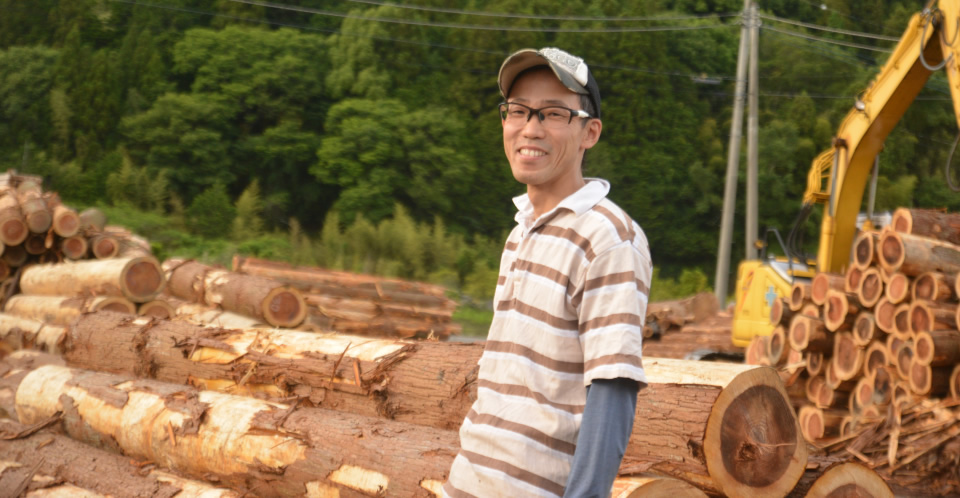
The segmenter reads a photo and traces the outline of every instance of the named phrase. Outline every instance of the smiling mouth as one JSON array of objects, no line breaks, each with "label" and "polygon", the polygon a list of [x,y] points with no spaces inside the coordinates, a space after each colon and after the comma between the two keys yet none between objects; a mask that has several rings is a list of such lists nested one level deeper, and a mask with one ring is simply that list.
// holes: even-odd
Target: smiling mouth
[{"label": "smiling mouth", "polygon": [[517,152],[522,156],[527,157],[540,157],[546,155],[546,153],[542,151],[529,149],[521,149]]}]

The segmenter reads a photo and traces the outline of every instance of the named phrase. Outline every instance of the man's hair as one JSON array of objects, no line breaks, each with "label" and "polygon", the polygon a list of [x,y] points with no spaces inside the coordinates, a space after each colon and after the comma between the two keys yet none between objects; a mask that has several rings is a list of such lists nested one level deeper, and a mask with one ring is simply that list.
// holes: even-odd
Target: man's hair
[{"label": "man's hair", "polygon": [[[583,110],[592,116],[592,119],[596,119],[596,110],[592,100],[588,94],[578,94],[581,108]],[[538,71],[547,71],[551,74],[554,74],[548,65],[538,65],[523,70],[514,78],[512,83],[514,84],[524,76],[531,72]],[[585,149],[581,163],[581,170],[586,166],[586,155],[587,151]],[[585,127],[589,121],[589,119],[581,119],[581,126]],[[512,84],[511,87],[507,93],[507,99],[512,91]]]}]

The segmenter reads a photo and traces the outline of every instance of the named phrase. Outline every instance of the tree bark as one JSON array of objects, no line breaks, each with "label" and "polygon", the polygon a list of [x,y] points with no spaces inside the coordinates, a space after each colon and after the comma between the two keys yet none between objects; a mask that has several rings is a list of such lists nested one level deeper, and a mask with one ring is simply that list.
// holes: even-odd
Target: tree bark
[{"label": "tree bark", "polygon": [[220,306],[226,310],[261,319],[274,326],[291,328],[300,325],[307,316],[307,304],[299,291],[270,279],[242,274],[212,267],[191,261],[169,260],[163,264],[170,284],[170,291],[174,296],[193,302],[203,302],[209,305]]},{"label": "tree bark", "polygon": [[24,270],[20,280],[21,291],[27,294],[44,295],[78,295],[83,294],[124,296],[131,301],[138,303],[146,302],[155,298],[164,287],[165,279],[159,265],[155,259],[138,257],[125,259],[91,260],[53,264],[36,265]]},{"label": "tree bark", "polygon": [[914,333],[937,330],[943,330],[956,329],[956,314],[958,308],[956,304],[940,303],[933,301],[916,301],[911,303],[908,311],[909,323],[909,331]]},{"label": "tree bark", "polygon": [[898,232],[935,239],[955,244],[960,244],[960,214],[924,209],[899,208],[894,212],[891,222],[891,227]]},{"label": "tree bark", "polygon": [[827,301],[827,295],[830,290],[836,290],[842,292],[845,286],[845,276],[829,273],[821,272],[814,277],[811,284],[811,288],[810,297],[814,304],[821,306]]},{"label": "tree bark", "polygon": [[927,272],[919,276],[914,280],[911,291],[912,300],[926,300],[942,302],[954,299],[954,288],[956,280],[955,275],[947,275],[936,272]]},{"label": "tree bark", "polygon": [[913,360],[920,364],[938,367],[960,364],[960,332],[954,329],[919,332],[915,334],[914,339],[915,356]]},{"label": "tree bark", "polygon": [[0,490],[12,491],[18,483],[28,478],[29,471],[35,468],[36,476],[43,476],[33,486],[41,486],[48,482],[60,482],[77,487],[61,489],[64,494],[56,496],[85,496],[77,490],[84,490],[108,496],[129,496],[166,498],[190,496],[209,498],[238,498],[240,493],[224,488],[218,488],[207,483],[188,479],[155,469],[157,464],[147,463],[141,467],[129,458],[82,443],[50,429],[45,429],[19,437],[7,438],[24,433],[29,433],[31,428],[10,420],[0,420],[0,453],[12,468],[0,473]]},{"label": "tree bark", "polygon": [[24,377],[16,391],[16,410],[21,423],[34,424],[62,412],[64,417],[59,427],[72,438],[143,460],[159,461],[173,470],[200,479],[214,477],[220,483],[261,496],[301,496],[311,488],[353,496],[429,496],[431,487],[444,481],[458,446],[456,432],[319,409],[296,407],[149,380],[133,380],[110,374],[49,365],[34,369]]},{"label": "tree bark", "polygon": [[791,347],[799,351],[824,352],[831,352],[833,345],[833,334],[827,331],[823,321],[816,318],[803,315],[795,315],[792,321],[788,338]]},{"label": "tree bark", "polygon": [[44,322],[0,312],[0,340],[13,350],[30,349],[38,349],[53,354],[61,353],[60,343],[65,337],[65,327],[49,324]]}]

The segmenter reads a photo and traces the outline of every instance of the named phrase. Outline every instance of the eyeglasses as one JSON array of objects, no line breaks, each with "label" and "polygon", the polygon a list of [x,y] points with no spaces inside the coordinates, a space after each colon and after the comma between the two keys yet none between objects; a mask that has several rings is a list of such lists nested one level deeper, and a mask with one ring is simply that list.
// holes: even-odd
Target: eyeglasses
[{"label": "eyeglasses", "polygon": [[509,102],[499,103],[499,109],[502,120],[506,123],[513,125],[522,125],[529,121],[532,116],[536,115],[542,124],[548,128],[558,128],[569,125],[574,117],[588,119],[593,117],[590,114],[582,110],[569,108],[561,106],[548,106],[537,109],[518,103]]}]

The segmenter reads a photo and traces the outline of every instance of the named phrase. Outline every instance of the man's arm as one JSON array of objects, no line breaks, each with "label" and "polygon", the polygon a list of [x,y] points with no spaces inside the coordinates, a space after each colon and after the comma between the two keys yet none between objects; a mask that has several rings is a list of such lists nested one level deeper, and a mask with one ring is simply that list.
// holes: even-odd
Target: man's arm
[{"label": "man's arm", "polygon": [[574,498],[607,498],[618,470],[632,430],[638,390],[645,385],[631,379],[623,378],[614,379],[595,379],[588,389],[587,398],[571,470],[567,482],[564,496]]}]

